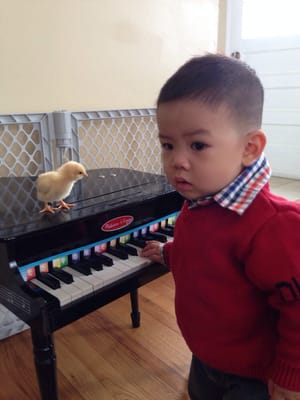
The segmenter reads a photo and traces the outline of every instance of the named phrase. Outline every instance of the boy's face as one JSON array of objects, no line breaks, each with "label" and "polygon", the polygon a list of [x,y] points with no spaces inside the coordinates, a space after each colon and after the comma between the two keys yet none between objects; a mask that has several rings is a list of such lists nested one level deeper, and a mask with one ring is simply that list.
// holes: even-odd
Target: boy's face
[{"label": "boy's face", "polygon": [[157,113],[160,140],[162,148],[162,158],[165,172],[171,185],[186,198],[191,200],[216,193],[226,186],[236,178],[244,168],[244,154],[247,143],[247,135],[241,133],[231,117],[225,106],[214,107],[195,100],[178,100],[160,104]]}]

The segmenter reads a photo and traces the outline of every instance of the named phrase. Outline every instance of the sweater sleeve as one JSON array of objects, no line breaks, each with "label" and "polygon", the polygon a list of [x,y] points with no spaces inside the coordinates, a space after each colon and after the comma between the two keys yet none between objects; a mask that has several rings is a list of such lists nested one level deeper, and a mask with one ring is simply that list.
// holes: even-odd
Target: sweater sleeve
[{"label": "sweater sleeve", "polygon": [[168,242],[164,244],[163,249],[163,258],[166,265],[170,268],[170,254],[172,246],[172,242]]},{"label": "sweater sleeve", "polygon": [[276,355],[274,353],[274,361],[270,371],[270,378],[278,385],[289,390],[300,392],[300,213],[296,209],[277,213],[266,222],[255,236],[250,247],[250,251],[246,259],[246,273],[254,284],[266,293],[270,305],[278,314]]}]

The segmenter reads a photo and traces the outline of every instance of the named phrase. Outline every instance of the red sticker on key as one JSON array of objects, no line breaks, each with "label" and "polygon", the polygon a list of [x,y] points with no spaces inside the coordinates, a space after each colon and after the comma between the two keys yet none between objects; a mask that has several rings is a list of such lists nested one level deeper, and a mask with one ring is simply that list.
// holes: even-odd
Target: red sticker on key
[{"label": "red sticker on key", "polygon": [[131,224],[134,219],[133,216],[127,215],[123,215],[125,216],[120,216],[112,219],[103,224],[101,228],[102,231],[109,232],[119,230],[124,228]]}]

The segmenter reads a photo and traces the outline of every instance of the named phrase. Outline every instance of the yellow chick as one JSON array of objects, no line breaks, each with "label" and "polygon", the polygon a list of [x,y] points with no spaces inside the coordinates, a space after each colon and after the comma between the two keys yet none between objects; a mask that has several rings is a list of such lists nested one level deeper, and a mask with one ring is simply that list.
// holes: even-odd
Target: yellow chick
[{"label": "yellow chick", "polygon": [[[88,175],[83,165],[74,161],[70,161],[65,163],[55,171],[51,171],[40,174],[37,179],[37,198],[44,203],[44,207],[39,213],[54,213],[57,208],[70,209],[74,204],[65,203],[63,199],[67,197],[71,193],[74,183],[79,180]],[[55,201],[59,202],[59,206],[55,208],[49,204]]]}]

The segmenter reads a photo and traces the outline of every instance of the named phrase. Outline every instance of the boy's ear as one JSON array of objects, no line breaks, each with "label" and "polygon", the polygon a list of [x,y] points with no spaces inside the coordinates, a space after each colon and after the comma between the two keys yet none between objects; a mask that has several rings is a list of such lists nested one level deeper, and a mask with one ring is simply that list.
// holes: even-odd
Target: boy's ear
[{"label": "boy's ear", "polygon": [[248,166],[252,164],[263,152],[266,144],[266,136],[264,132],[260,130],[256,130],[251,132],[246,135],[245,140],[245,147],[243,155],[243,164],[244,166]]}]

